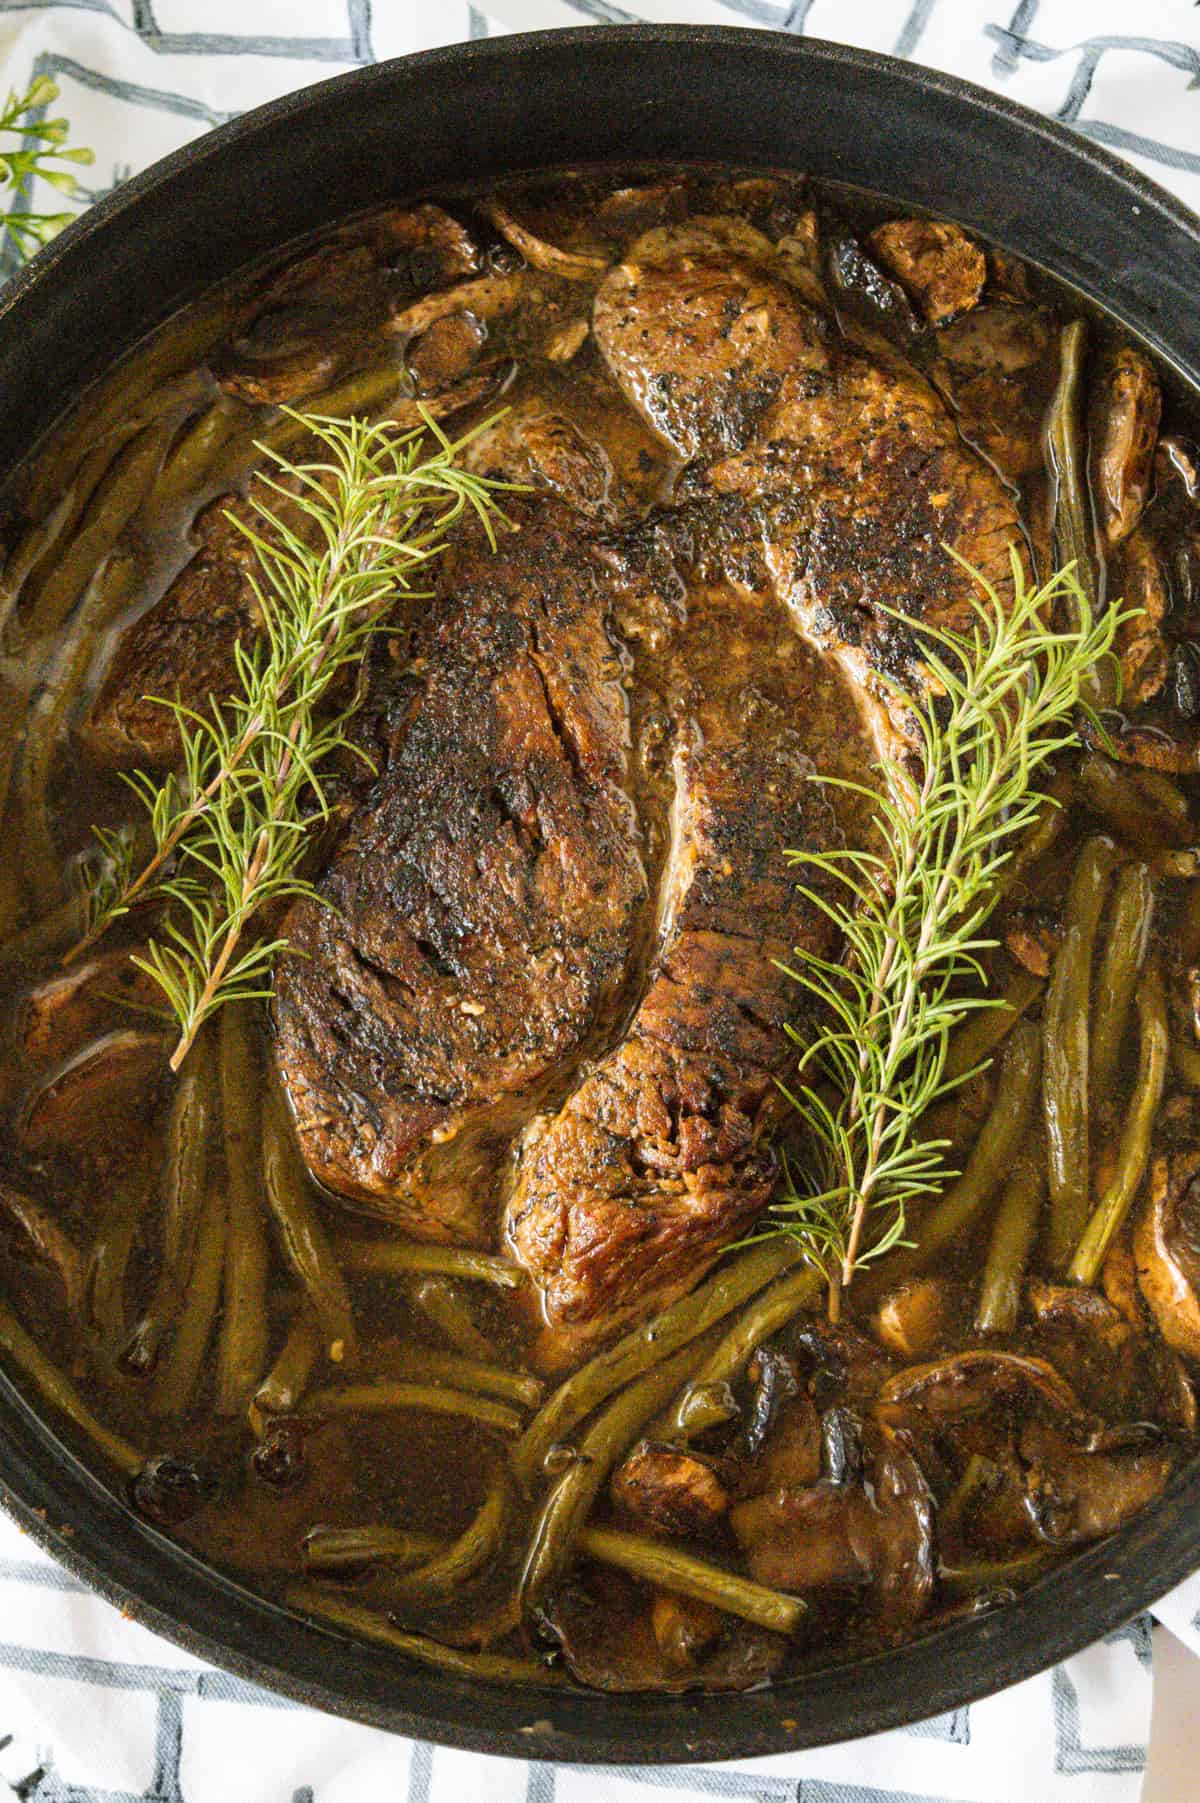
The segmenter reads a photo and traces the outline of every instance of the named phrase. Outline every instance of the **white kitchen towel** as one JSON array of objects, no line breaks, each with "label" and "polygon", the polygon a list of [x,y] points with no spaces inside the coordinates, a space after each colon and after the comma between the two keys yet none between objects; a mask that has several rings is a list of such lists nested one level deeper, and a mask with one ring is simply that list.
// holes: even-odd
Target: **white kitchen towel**
[{"label": "white kitchen towel", "polygon": [[[0,1517],[0,1798],[7,1786],[26,1803],[441,1803],[632,1803],[661,1790],[686,1798],[794,1799],[796,1803],[1133,1803],[1139,1792],[1151,1713],[1151,1636],[1145,1617],[1041,1678],[921,1726],[821,1751],[727,1766],[590,1771],[503,1761],[415,1744],[282,1704],[160,1642],[86,1591]],[[640,20],[751,25],[831,38],[913,58],[962,75],[1063,120],[1131,161],[1200,208],[1200,8],[1182,0],[910,0],[628,0],[490,0],[486,8],[448,0],[0,0],[0,85],[23,89],[37,72],[54,77],[76,142],[94,146],[98,160],[87,176],[92,199],[212,125],[284,92],[360,64],[457,40],[520,29]],[[1166,1597],[1155,1613],[1200,1654],[1200,1579]],[[0,203],[58,211],[59,195],[0,196]]]}]

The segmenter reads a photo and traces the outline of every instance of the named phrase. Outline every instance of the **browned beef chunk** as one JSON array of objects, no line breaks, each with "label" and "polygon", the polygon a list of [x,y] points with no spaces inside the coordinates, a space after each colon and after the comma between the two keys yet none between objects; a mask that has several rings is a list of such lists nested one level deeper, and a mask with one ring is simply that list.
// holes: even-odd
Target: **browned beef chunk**
[{"label": "browned beef chunk", "polygon": [[672,793],[653,944],[641,996],[623,1038],[594,1065],[557,1115],[533,1121],[524,1138],[506,1213],[507,1243],[536,1279],[546,1323],[538,1355],[555,1366],[687,1287],[767,1204],[779,1171],[770,1143],[785,1110],[777,1082],[792,1052],[783,1024],[796,1013],[798,991],[778,965],[798,943],[831,948],[829,923],[799,892],[784,850],[828,843],[840,832],[831,792],[810,781],[814,761],[832,774],[869,755],[855,700],[836,671],[799,640],[773,597],[750,603],[723,584],[690,586],[673,630],[648,607],[638,630],[655,636],[663,694],[635,723],[642,752],[656,713],[677,726],[663,753]]},{"label": "browned beef chunk", "polygon": [[965,557],[1004,592],[1009,585],[1008,546],[1024,542],[1014,506],[994,472],[964,447],[941,400],[911,369],[892,359],[880,361],[836,336],[828,321],[750,259],[734,255],[698,226],[648,235],[609,276],[596,297],[596,340],[618,382],[649,422],[684,456],[708,461],[707,484],[717,494],[741,496],[773,583],[805,635],[840,661],[875,709],[875,732],[882,741],[904,724],[878,676],[921,689],[926,676],[914,635],[888,615],[889,608],[941,629],[968,625],[973,583],[949,553]]},{"label": "browned beef chunk", "polygon": [[173,713],[150,698],[179,699],[194,709],[207,712],[208,696],[228,693],[234,644],[250,631],[257,610],[249,578],[257,562],[249,541],[226,516],[231,511],[249,525],[255,518],[246,500],[227,494],[212,502],[197,518],[195,529],[200,548],[163,595],[123,636],[81,731],[96,755],[116,763],[172,764],[181,752]]},{"label": "browned beef chunk", "polygon": [[637,908],[645,893],[636,820],[624,792],[626,705],[616,652],[605,631],[605,572],[567,512],[546,503],[494,555],[481,538],[464,540],[442,572],[442,593],[421,646],[422,672],[398,728],[390,761],[323,880],[325,906],[303,901],[289,915],[286,932],[299,956],[285,960],[277,980],[278,1056],[304,1156],[322,1183],[425,1237],[483,1241],[494,1217],[494,1177],[507,1137],[536,1104],[547,1077],[561,1081],[617,1004]]}]

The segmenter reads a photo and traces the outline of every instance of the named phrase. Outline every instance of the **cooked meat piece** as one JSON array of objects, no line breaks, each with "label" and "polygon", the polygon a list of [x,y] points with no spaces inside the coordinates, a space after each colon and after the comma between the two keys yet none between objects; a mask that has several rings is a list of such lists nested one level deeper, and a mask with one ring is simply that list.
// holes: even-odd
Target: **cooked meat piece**
[{"label": "cooked meat piece", "polygon": [[485,336],[484,327],[468,311],[448,315],[432,323],[426,331],[408,345],[407,364],[418,394],[423,397],[445,390],[468,374],[478,358]]},{"label": "cooked meat piece", "polygon": [[116,1140],[122,1127],[146,1129],[146,1091],[164,1071],[170,1044],[164,1034],[136,1029],[118,1029],[78,1050],[33,1089],[21,1108],[16,1127],[18,1142],[33,1153],[89,1145],[89,1130],[100,1110]]},{"label": "cooked meat piece", "polygon": [[1090,441],[1093,491],[1098,498],[1101,530],[1110,549],[1126,539],[1141,517],[1151,491],[1162,400],[1158,377],[1147,357],[1129,346],[1112,353],[1092,393]]},{"label": "cooked meat piece", "polygon": [[871,234],[871,246],[885,267],[895,275],[932,325],[942,325],[978,304],[987,275],[983,250],[958,226],[930,220],[911,218],[885,222]]},{"label": "cooked meat piece", "polygon": [[951,1323],[952,1298],[949,1280],[941,1277],[924,1277],[905,1284],[885,1298],[876,1311],[873,1320],[874,1331],[889,1352],[902,1359],[923,1358],[933,1351]]},{"label": "cooked meat piece", "polygon": [[1058,1547],[1082,1543],[1110,1533],[1151,1501],[1164,1488],[1175,1462],[1175,1451],[1162,1445],[1116,1453],[1082,1450],[1051,1425],[1035,1418],[1023,1423],[1019,1436],[1020,1457],[1025,1467],[1025,1505],[1036,1537],[1046,1543]]},{"label": "cooked meat piece", "polygon": [[714,1469],[698,1456],[669,1446],[643,1442],[620,1464],[611,1481],[613,1500],[642,1525],[653,1531],[675,1536],[707,1536],[718,1526],[728,1506],[728,1493]]},{"label": "cooked meat piece", "polygon": [[353,364],[367,360],[371,340],[388,309],[397,268],[418,292],[436,288],[476,272],[479,258],[466,229],[436,206],[424,205],[409,209],[396,208],[376,215],[273,273],[258,291],[233,343],[214,362],[224,389],[250,402],[289,403],[313,393]]},{"label": "cooked meat piece", "polygon": [[970,620],[971,582],[944,546],[973,562],[1003,593],[1010,584],[1009,547],[1023,543],[1016,511],[995,474],[964,448],[940,400],[913,371],[878,361],[836,337],[828,323],[754,262],[730,254],[710,233],[691,225],[643,238],[601,286],[595,304],[596,340],[618,382],[649,423],[685,457],[717,460],[706,475],[713,493],[740,496],[776,590],[812,643],[836,656],[875,710],[875,735],[883,742],[903,726],[902,711],[875,675],[923,688],[925,675],[913,634],[882,610],[889,606],[940,628],[965,626]]},{"label": "cooked meat piece", "polygon": [[1157,1155],[1152,1163],[1147,1204],[1135,1228],[1134,1251],[1140,1288],[1168,1345],[1192,1359],[1200,1361],[1200,1151],[1184,1151]]},{"label": "cooked meat piece", "polygon": [[767,1204],[777,1171],[769,1136],[783,1109],[776,1081],[790,1050],[783,1028],[794,998],[776,963],[798,941],[829,949],[829,928],[816,909],[799,901],[779,845],[803,845],[828,836],[828,809],[807,779],[811,768],[795,735],[786,731],[752,746],[680,747],[672,852],[660,907],[661,946],[649,984],[625,1038],[585,1079],[557,1116],[537,1122],[526,1135],[505,1223],[512,1254],[535,1276],[550,1326],[576,1330],[564,1340],[576,1345],[655,1305],[672,1286],[690,1282]]},{"label": "cooked meat piece", "polygon": [[319,1181],[424,1237],[481,1242],[489,1237],[495,1172],[510,1134],[538,1103],[548,1077],[560,1085],[619,1002],[637,907],[646,892],[635,817],[623,791],[627,710],[616,651],[605,630],[605,571],[566,512],[546,502],[494,556],[480,535],[464,540],[440,572],[440,593],[423,644],[424,673],[398,726],[389,763],[322,881],[323,904],[303,900],[289,915],[285,931],[298,955],[284,960],[276,980],[277,1053],[304,1157]]},{"label": "cooked meat piece", "polygon": [[[781,847],[833,842],[840,833],[831,793],[810,782],[807,752],[830,773],[869,755],[855,700],[838,674],[798,640],[773,597],[749,609],[722,584],[690,588],[664,659],[665,732],[675,751],[665,764],[673,792],[659,890],[657,934],[641,999],[620,1043],[595,1065],[556,1117],[533,1122],[521,1148],[506,1215],[507,1243],[536,1278],[547,1327],[538,1355],[552,1366],[686,1287],[764,1205],[776,1180],[776,1162],[767,1142],[784,1108],[775,1080],[793,1053],[782,1028],[797,1006],[797,989],[777,965],[797,943],[831,945],[829,924],[816,906],[799,895]],[[669,633],[662,619],[651,636]]]},{"label": "cooked meat piece", "polygon": [[199,549],[159,600],[124,633],[80,732],[96,756],[120,764],[136,763],[171,764],[180,756],[180,743],[174,714],[151,698],[178,699],[198,711],[207,711],[209,695],[227,693],[234,645],[247,636],[258,613],[249,577],[257,566],[251,544],[225,516],[230,511],[248,525],[257,517],[244,499],[227,494],[216,499],[195,520]]},{"label": "cooked meat piece", "polygon": [[1136,1412],[1143,1395],[1145,1339],[1102,1294],[1085,1286],[1052,1283],[1036,1277],[1026,1286],[1026,1296],[1035,1328],[1038,1348],[1069,1383],[1086,1406],[1111,1420]]},{"label": "cooked meat piece", "polygon": [[779,394],[785,375],[807,364],[806,314],[793,295],[757,265],[735,261],[710,230],[696,224],[649,233],[637,241],[626,261],[615,267],[598,291],[593,311],[596,342],[621,387],[649,425],[684,458],[714,457],[740,449],[752,440]]}]

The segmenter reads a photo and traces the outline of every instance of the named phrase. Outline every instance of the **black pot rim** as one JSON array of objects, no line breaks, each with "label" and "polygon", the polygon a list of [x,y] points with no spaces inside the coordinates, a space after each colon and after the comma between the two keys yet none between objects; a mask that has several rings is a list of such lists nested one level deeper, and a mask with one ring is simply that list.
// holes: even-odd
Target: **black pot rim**
[{"label": "black pot rim", "polygon": [[[773,1690],[734,1696],[620,1697],[478,1685],[405,1666],[381,1648],[351,1643],[283,1612],[202,1564],[129,1512],[9,1381],[0,1376],[0,1501],[35,1541],[108,1601],[197,1656],[304,1704],[414,1737],[512,1757],[634,1765],[752,1757],[874,1733],[964,1705],[1043,1670],[1132,1618],[1200,1564],[1200,1473],[1182,1472],[1164,1497],[1108,1540],[1081,1553],[1000,1610],[952,1623],[903,1647],[799,1678]],[[958,78],[825,41],[734,28],[681,26],[583,27],[478,41],[364,68],[283,97],[217,129],[156,164],[103,200],[41,252],[0,292],[0,348],[81,265],[138,228],[178,180],[199,180],[280,127],[303,130],[305,116],[341,98],[387,89],[399,70],[439,79],[481,69],[536,71],[540,63],[572,47],[588,55],[626,46],[761,57],[789,77],[824,67],[849,81],[880,78],[924,102],[942,97],[970,113],[980,127],[1017,127],[1034,156],[1043,147],[1118,203],[1180,233],[1200,258],[1200,220],[1152,181],[1067,128]],[[1190,380],[1200,379],[1200,358],[1178,357],[1134,289],[1117,314]]]}]

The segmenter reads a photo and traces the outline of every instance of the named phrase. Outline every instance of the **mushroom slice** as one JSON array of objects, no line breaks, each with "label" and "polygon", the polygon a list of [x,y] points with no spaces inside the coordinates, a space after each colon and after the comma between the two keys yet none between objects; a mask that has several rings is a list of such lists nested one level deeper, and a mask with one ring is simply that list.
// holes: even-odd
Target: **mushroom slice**
[{"label": "mushroom slice", "polygon": [[16,1126],[20,1143],[31,1152],[70,1146],[94,1134],[98,1126],[107,1131],[145,1111],[146,1086],[162,1073],[170,1043],[164,1034],[133,1029],[115,1031],[85,1047],[34,1089]]},{"label": "mushroom slice", "polygon": [[142,1012],[161,1005],[162,995],[156,983],[132,959],[128,947],[101,952],[45,979],[29,992],[19,1007],[17,1030],[18,1040],[26,1057],[41,1063],[65,1059],[79,1042],[98,1032],[116,1004]]},{"label": "mushroom slice", "polygon": [[1134,1232],[1134,1252],[1140,1289],[1168,1346],[1194,1360],[1200,1359],[1200,1151],[1159,1154],[1151,1165],[1148,1202]]},{"label": "mushroom slice", "polygon": [[988,269],[983,251],[959,226],[911,217],[885,222],[871,234],[871,245],[879,260],[897,278],[931,325],[942,325],[970,310],[980,301]]},{"label": "mushroom slice", "polygon": [[75,1313],[83,1295],[85,1263],[79,1249],[46,1206],[6,1183],[0,1183],[0,1214],[17,1227],[34,1257],[57,1272],[63,1283],[68,1309]]},{"label": "mushroom slice", "polygon": [[614,1501],[650,1531],[675,1536],[708,1536],[718,1527],[728,1507],[728,1492],[711,1465],[694,1454],[672,1447],[644,1441],[629,1454],[613,1476],[611,1488]]},{"label": "mushroom slice", "polygon": [[488,321],[514,310],[528,289],[529,276],[522,272],[488,274],[429,294],[395,313],[384,323],[383,330],[389,336],[412,338],[425,331],[436,321],[455,313],[470,312],[478,321]]},{"label": "mushroom slice", "polygon": [[959,1353],[933,1362],[908,1367],[885,1382],[879,1392],[879,1405],[916,1405],[933,1416],[950,1417],[980,1413],[998,1400],[1025,1389],[1057,1410],[1078,1416],[1081,1411],[1074,1392],[1045,1359],[1005,1352],[976,1350]]},{"label": "mushroom slice", "polygon": [[482,401],[502,388],[512,366],[503,364],[480,370],[452,388],[423,399],[401,398],[377,416],[382,421],[392,421],[404,432],[419,430],[430,418],[441,419]]},{"label": "mushroom slice", "polygon": [[480,210],[513,248],[517,250],[530,266],[544,273],[572,281],[594,281],[609,268],[608,259],[599,255],[565,250],[547,243],[519,223],[504,202],[494,196],[481,203]]},{"label": "mushroom slice", "polygon": [[1093,398],[1091,435],[1093,489],[1098,499],[1101,527],[1110,550],[1123,541],[1139,522],[1151,491],[1162,400],[1158,377],[1146,356],[1131,347],[1122,347],[1109,359]]},{"label": "mushroom slice", "polygon": [[1057,1548],[1103,1537],[1135,1514],[1162,1491],[1175,1462],[1175,1451],[1166,1445],[1133,1445],[1128,1449],[1090,1451],[1076,1445],[1049,1424],[1033,1419],[1022,1427],[1018,1444],[1024,1469],[1025,1508],[1036,1538]]},{"label": "mushroom slice", "polygon": [[1093,722],[1085,721],[1081,728],[1081,737],[1094,748],[1105,751],[1119,761],[1166,774],[1189,775],[1200,772],[1200,723],[1192,722],[1169,732],[1159,725],[1108,721],[1107,744]]},{"label": "mushroom slice", "polygon": [[656,1592],[648,1609],[644,1589],[623,1573],[587,1563],[570,1573],[548,1598],[543,1614],[544,1624],[561,1644],[566,1665],[580,1682],[610,1692],[648,1691],[677,1692],[702,1687],[706,1692],[750,1689],[763,1684],[778,1670],[787,1652],[786,1639],[686,1600]]}]

